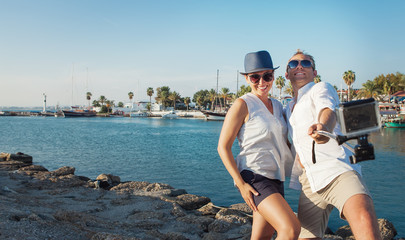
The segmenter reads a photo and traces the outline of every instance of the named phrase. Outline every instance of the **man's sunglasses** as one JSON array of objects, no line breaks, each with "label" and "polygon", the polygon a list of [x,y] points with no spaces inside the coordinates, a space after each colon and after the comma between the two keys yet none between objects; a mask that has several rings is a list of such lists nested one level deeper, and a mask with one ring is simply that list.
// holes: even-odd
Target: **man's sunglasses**
[{"label": "man's sunglasses", "polygon": [[312,65],[311,61],[307,60],[300,60],[302,61],[296,60],[291,60],[288,64],[288,68],[293,69],[297,67],[300,63],[303,68],[308,68],[312,67]]},{"label": "man's sunglasses", "polygon": [[253,74],[248,76],[250,81],[254,84],[258,84],[260,81],[260,79],[262,79],[266,82],[268,82],[272,81],[274,77],[273,78],[273,73],[267,72],[262,75],[258,74]]}]

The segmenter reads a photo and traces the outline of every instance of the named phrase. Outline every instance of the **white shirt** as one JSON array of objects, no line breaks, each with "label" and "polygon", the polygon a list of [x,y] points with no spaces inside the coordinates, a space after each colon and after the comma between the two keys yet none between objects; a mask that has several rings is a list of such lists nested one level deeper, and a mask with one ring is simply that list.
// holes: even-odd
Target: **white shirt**
[{"label": "white shirt", "polygon": [[[316,163],[313,163],[312,154],[312,148],[313,140],[308,134],[309,127],[313,124],[318,123],[318,117],[321,110],[328,108],[334,111],[338,107],[339,99],[336,90],[329,84],[323,82],[317,83],[311,82],[298,90],[298,98],[291,101],[287,107],[286,112],[288,123],[289,137],[292,139],[295,150],[299,157],[302,164],[306,171],[311,188],[313,192],[320,190],[329,184],[334,178],[347,171],[355,170],[361,173],[360,165],[356,164],[351,164],[349,158],[352,154],[349,150],[338,144],[334,139],[330,139],[326,144],[315,144],[315,149]],[[297,162],[295,162],[290,184],[291,188],[299,189],[298,180],[300,173]],[[336,135],[341,135],[339,122],[337,123],[332,133]]]},{"label": "white shirt", "polygon": [[249,114],[249,118],[247,122],[243,124],[237,135],[240,148],[240,152],[236,159],[237,166],[239,171],[245,170],[249,170],[271,179],[278,179],[285,182],[285,176],[290,174],[291,168],[293,161],[292,155],[287,143],[287,125],[283,116],[283,107],[277,100],[271,99],[273,107],[273,114],[269,111],[265,105],[258,97],[251,93],[249,93],[241,97],[247,105]]}]

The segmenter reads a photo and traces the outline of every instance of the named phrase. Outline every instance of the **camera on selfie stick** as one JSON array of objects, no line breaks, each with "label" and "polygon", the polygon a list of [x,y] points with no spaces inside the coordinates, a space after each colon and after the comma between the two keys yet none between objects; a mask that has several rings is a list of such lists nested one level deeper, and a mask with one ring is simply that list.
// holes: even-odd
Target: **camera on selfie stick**
[{"label": "camera on selfie stick", "polygon": [[[322,131],[318,131],[319,134],[333,138],[337,141],[339,145],[345,144],[344,145],[355,154],[350,157],[351,164],[363,161],[376,159],[375,158],[373,145],[368,142],[368,134],[371,132],[376,131],[381,129],[381,124],[378,106],[378,102],[371,98],[363,100],[358,100],[340,104],[337,110],[337,117],[342,129],[342,135],[334,135],[328,132]],[[353,139],[357,139],[357,145],[353,147],[344,142]]]}]

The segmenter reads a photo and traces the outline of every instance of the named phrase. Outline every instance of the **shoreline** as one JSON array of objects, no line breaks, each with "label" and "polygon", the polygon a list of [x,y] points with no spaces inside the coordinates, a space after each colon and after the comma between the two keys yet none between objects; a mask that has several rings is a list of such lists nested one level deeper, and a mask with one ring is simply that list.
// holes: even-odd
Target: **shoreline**
[{"label": "shoreline", "polygon": [[[48,112],[34,111],[11,111],[7,110],[3,111],[0,110],[0,117],[12,117],[14,116],[21,117],[64,117],[56,112],[46,111]],[[175,110],[175,111],[179,118],[189,118],[204,119],[205,115],[201,112],[196,110],[191,110],[187,111],[183,110]],[[125,117],[130,118],[129,112],[122,115],[118,115],[111,113],[96,113],[98,114],[90,118],[97,117]],[[153,111],[151,112],[146,112],[150,115],[145,118],[160,118],[164,115],[169,113],[172,111]],[[74,117],[77,118],[83,118],[83,117]],[[138,117],[131,117],[134,118],[140,118]],[[132,112],[135,113],[137,112]],[[89,117],[84,117],[85,118]]]},{"label": "shoreline", "polygon": [[[190,194],[185,189],[176,189],[164,183],[153,183],[138,181],[121,182],[119,177],[108,174],[101,174],[94,180],[81,176],[74,175],[75,167],[62,167],[54,171],[48,171],[45,167],[33,164],[32,157],[23,153],[12,154],[0,153],[0,200],[4,203],[1,207],[0,238],[5,239],[22,239],[26,238],[35,239],[250,239],[252,213],[245,203],[232,205],[228,207],[219,207],[214,205],[209,198]],[[383,234],[391,236],[391,240],[396,233],[392,224],[383,219],[379,219],[384,228]],[[342,239],[350,233],[343,227],[336,231],[336,235],[326,235],[324,239]]]}]

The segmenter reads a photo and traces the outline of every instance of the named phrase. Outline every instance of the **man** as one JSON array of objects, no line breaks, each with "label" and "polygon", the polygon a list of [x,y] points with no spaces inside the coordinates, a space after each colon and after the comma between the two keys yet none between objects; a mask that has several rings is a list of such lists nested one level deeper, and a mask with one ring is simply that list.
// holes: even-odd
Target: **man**
[{"label": "man", "polygon": [[300,239],[322,239],[327,226],[328,218],[334,206],[339,210],[341,218],[347,220],[356,239],[381,239],[372,199],[361,177],[360,166],[356,164],[351,164],[349,158],[351,154],[347,149],[340,146],[337,142],[317,133],[318,130],[326,131],[336,134],[340,134],[340,127],[336,120],[335,108],[339,105],[339,98],[334,88],[329,84],[322,82],[316,84],[312,81],[317,74],[313,57],[298,50],[291,58],[288,63],[285,76],[290,80],[294,91],[294,100],[287,106],[286,113],[288,120],[289,134],[296,152],[296,160],[291,180],[290,187],[295,188],[298,182],[295,180],[299,177],[299,182],[302,187],[298,210],[298,217],[302,225]]}]

